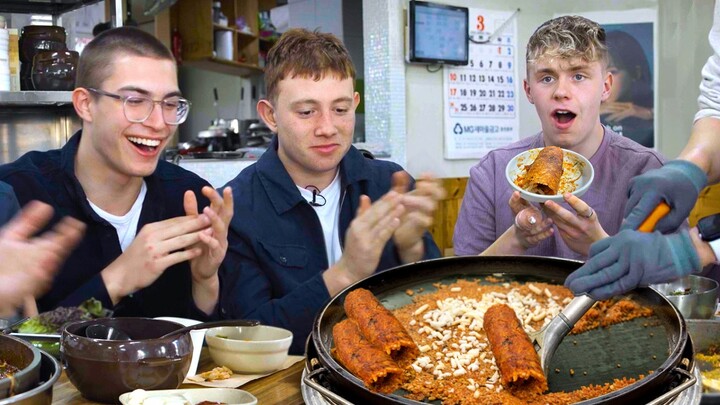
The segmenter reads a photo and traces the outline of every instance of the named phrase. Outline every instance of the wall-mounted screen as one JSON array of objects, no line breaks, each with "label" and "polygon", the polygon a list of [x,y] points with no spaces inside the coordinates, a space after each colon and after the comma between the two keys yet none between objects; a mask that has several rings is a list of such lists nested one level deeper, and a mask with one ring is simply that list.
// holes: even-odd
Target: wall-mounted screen
[{"label": "wall-mounted screen", "polygon": [[408,9],[409,35],[407,60],[414,63],[468,65],[468,46],[469,42],[468,23],[468,8],[433,3],[422,1],[410,1]]}]

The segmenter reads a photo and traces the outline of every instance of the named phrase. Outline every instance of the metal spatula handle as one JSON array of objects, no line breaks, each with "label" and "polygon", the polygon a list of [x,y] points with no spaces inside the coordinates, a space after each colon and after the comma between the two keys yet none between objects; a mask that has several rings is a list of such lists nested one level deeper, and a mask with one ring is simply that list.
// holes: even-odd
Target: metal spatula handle
[{"label": "metal spatula handle", "polygon": [[574,327],[574,326],[582,317],[597,301],[588,295],[582,294],[584,295],[575,296],[572,300],[562,311],[559,315],[562,317],[567,324],[570,330]]},{"label": "metal spatula handle", "polygon": [[560,314],[551,321],[542,331],[534,343],[539,349],[540,362],[544,372],[547,376],[550,361],[560,343],[584,314],[595,304],[596,300],[587,295],[581,295],[575,297],[563,310]]},{"label": "metal spatula handle", "polygon": [[[545,327],[540,331],[539,336],[534,336],[533,342],[540,357],[541,366],[547,376],[550,361],[560,343],[563,339],[586,312],[594,305],[596,301],[588,295],[583,294],[575,297],[563,310],[560,314],[556,317]],[[642,232],[652,232],[658,221],[670,211],[669,205],[662,201],[643,222],[638,230]]]}]

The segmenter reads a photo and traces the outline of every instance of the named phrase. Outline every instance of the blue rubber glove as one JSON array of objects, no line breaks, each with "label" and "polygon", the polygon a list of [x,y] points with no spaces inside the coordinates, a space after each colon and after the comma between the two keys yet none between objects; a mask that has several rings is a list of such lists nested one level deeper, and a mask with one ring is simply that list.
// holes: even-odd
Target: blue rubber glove
[{"label": "blue rubber glove", "polygon": [[635,177],[631,181],[628,193],[629,196],[625,211],[625,220],[621,229],[637,230],[641,224],[663,200],[671,207],[671,211],[657,223],[654,229],[663,233],[675,231],[688,217],[697,200],[699,193],[707,184],[707,176],[703,170],[693,163],[683,160],[672,160],[659,169],[652,170]]},{"label": "blue rubber glove", "polygon": [[607,299],[613,296],[625,293],[640,286],[669,281],[701,270],[700,260],[687,230],[683,230],[679,233],[664,235],[659,232],[647,233],[630,230],[624,230],[612,237],[603,239],[591,245],[589,259],[584,265],[567,277],[565,285],[576,294],[587,293],[597,300]]}]

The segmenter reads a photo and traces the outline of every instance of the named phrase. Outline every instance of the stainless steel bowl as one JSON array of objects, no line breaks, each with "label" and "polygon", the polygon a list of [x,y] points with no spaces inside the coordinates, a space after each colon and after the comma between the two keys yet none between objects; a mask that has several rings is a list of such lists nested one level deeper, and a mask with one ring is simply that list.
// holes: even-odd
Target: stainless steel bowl
[{"label": "stainless steel bowl", "polygon": [[61,376],[62,370],[60,363],[47,353],[41,352],[40,372],[39,374],[40,382],[36,384],[33,388],[11,397],[0,400],[0,405],[51,405],[53,396],[53,386]]},{"label": "stainless steel bowl", "polygon": [[679,311],[686,319],[710,319],[715,313],[718,301],[718,282],[710,278],[694,275],[690,275],[671,282],[651,285],[651,287],[666,297]]},{"label": "stainless steel bowl", "polygon": [[[687,323],[688,332],[693,342],[694,354],[703,353],[708,353],[712,346],[716,347],[720,345],[720,320],[689,320]],[[712,392],[707,389],[703,389],[702,398],[701,403],[711,405],[716,404],[720,404],[720,392]],[[708,371],[714,368],[711,364],[696,360],[696,366],[702,371]],[[705,378],[701,376],[698,383],[702,387],[702,381]]]},{"label": "stainless steel bowl", "polygon": [[39,379],[40,373],[41,355],[40,351],[29,343],[21,339],[12,336],[4,335],[0,335],[0,359],[17,368],[19,370],[14,374],[12,379],[8,378],[0,378],[0,399],[9,397],[26,391],[36,386]]}]

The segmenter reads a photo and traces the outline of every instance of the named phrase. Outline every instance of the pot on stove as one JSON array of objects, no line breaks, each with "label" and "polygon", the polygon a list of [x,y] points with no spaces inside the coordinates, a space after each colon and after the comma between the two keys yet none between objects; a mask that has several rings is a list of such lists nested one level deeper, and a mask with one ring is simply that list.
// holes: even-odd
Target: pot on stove
[{"label": "pot on stove", "polygon": [[215,152],[224,151],[228,150],[228,137],[226,132],[224,129],[217,127],[212,127],[211,125],[210,129],[199,132],[198,137],[201,140],[205,141],[207,146],[206,151],[209,152]]}]

